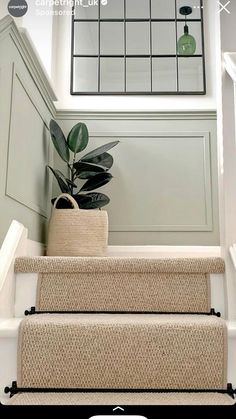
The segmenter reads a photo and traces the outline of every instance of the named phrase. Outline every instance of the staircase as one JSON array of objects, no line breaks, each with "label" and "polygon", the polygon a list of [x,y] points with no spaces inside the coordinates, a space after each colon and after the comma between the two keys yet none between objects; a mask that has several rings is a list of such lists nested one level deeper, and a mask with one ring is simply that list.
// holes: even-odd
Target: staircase
[{"label": "staircase", "polygon": [[212,307],[210,274],[218,275],[224,273],[224,261],[220,258],[166,258],[162,259],[125,257],[88,258],[22,257],[15,260],[15,270],[19,281],[27,276],[37,276],[37,294],[35,307],[25,307],[27,316],[21,322],[18,335],[17,380],[11,387],[6,389],[12,396],[7,402],[12,405],[48,405],[52,404],[73,405],[231,405],[235,403],[233,390],[227,379],[227,324]]}]

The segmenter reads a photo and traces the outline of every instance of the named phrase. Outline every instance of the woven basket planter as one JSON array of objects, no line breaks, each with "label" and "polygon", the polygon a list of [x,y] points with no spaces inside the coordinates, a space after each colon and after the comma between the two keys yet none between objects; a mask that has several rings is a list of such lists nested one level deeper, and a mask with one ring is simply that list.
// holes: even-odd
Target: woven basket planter
[{"label": "woven basket planter", "polygon": [[[47,256],[69,256],[73,257],[80,256],[105,256],[107,251],[108,235],[108,216],[106,211],[102,210],[86,210],[80,209],[76,201],[68,194],[61,194],[55,202],[49,224],[48,235],[48,239]],[[74,209],[57,209],[56,206],[59,199],[63,198],[68,199],[72,204]]]}]

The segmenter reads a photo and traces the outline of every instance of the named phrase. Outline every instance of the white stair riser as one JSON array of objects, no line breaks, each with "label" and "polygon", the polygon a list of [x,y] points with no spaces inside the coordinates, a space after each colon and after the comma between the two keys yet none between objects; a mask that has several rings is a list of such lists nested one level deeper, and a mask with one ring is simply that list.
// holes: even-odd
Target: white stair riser
[{"label": "white stair riser", "polygon": [[[23,317],[25,309],[30,309],[30,307],[35,306],[36,302],[36,293],[38,274],[30,273],[17,273],[16,276],[15,306],[15,317]],[[212,301],[211,306],[217,311],[221,312],[223,319],[225,316],[225,310],[224,297],[225,293],[224,286],[225,281],[224,279],[224,275],[220,274],[211,274],[211,299]]]},{"label": "white stair riser", "polygon": [[1,337],[0,340],[0,402],[4,403],[4,399],[9,398],[9,394],[8,396],[4,394],[4,388],[9,385],[11,385],[12,381],[15,381],[17,377],[17,335],[12,337]]},{"label": "white stair riser", "polygon": [[16,276],[15,300],[15,317],[23,317],[25,310],[29,309],[36,305],[36,294],[37,288],[38,274],[32,273],[17,273]]}]

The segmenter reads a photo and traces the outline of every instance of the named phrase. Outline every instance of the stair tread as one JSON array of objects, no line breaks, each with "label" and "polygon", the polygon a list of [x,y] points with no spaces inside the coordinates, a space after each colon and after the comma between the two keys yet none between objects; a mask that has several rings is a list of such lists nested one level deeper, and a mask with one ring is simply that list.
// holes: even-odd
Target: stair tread
[{"label": "stair tread", "polygon": [[26,257],[16,258],[15,265],[15,272],[42,272],[40,273],[48,272],[132,272],[171,272],[176,273],[180,272],[195,273],[224,273],[225,269],[225,264],[222,258],[217,257],[205,258],[200,257],[196,258],[163,258],[165,259],[149,258],[119,257],[54,257],[41,256],[43,257]]},{"label": "stair tread", "polygon": [[97,325],[101,324],[106,325],[143,325],[167,325],[174,328],[177,324],[190,327],[195,326],[200,328],[204,326],[221,326],[226,324],[224,319],[216,317],[217,316],[186,314],[132,314],[125,313],[125,314],[83,314],[61,314],[39,314],[31,316],[22,321],[26,323],[42,325],[49,324],[68,325],[72,324],[74,325],[79,324]]},{"label": "stair tread", "polygon": [[13,405],[108,405],[112,406],[141,405],[234,405],[236,401],[227,394],[213,393],[187,393],[183,394],[177,393],[99,393],[71,393],[20,393],[14,396],[9,400],[8,404]]}]

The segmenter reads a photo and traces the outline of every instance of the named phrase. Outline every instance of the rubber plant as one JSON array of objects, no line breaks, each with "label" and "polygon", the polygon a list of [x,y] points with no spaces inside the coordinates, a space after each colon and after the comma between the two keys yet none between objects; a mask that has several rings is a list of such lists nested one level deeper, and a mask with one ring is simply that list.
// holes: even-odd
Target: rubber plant
[{"label": "rubber plant", "polygon": [[[102,193],[94,191],[111,181],[113,177],[109,171],[113,164],[113,156],[107,152],[117,145],[119,141],[110,142],[88,153],[81,157],[77,155],[85,150],[89,141],[89,135],[87,126],[83,123],[77,123],[71,130],[66,138],[62,130],[55,120],[51,120],[49,127],[52,141],[58,154],[66,164],[68,176],[65,176],[61,171],[48,166],[55,177],[62,193],[68,193],[76,200],[80,208],[85,209],[94,209],[101,208],[108,204],[110,200],[108,196]],[[70,204],[65,200],[60,200],[57,206],[61,208],[70,208]],[[78,186],[78,180],[85,181],[82,185]],[[53,204],[56,198],[52,198]]]}]

